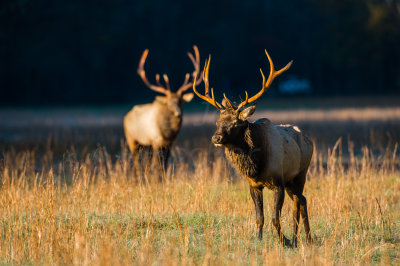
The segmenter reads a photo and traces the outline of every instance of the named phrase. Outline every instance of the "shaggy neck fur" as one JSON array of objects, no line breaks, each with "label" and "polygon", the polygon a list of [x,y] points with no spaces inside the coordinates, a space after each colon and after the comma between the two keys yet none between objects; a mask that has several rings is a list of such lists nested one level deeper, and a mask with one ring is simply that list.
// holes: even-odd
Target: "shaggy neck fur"
[{"label": "shaggy neck fur", "polygon": [[262,170],[263,166],[260,162],[260,158],[263,158],[260,155],[261,150],[259,138],[255,129],[256,125],[247,122],[247,126],[245,126],[242,133],[238,139],[233,143],[225,146],[225,151],[226,155],[232,164],[236,169],[240,173],[245,176],[256,178]]}]

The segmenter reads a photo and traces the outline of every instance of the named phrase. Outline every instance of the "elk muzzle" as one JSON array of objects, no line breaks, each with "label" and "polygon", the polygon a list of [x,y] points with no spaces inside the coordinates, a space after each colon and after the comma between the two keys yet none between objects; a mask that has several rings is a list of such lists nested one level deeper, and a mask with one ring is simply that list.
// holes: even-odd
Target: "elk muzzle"
[{"label": "elk muzzle", "polygon": [[168,107],[171,113],[176,117],[181,117],[182,113],[181,103],[176,99],[170,99],[168,103],[169,107]]},{"label": "elk muzzle", "polygon": [[177,108],[178,109],[175,109],[173,113],[175,117],[180,117],[181,115],[181,110]]},{"label": "elk muzzle", "polygon": [[212,141],[215,146],[219,147],[223,145],[224,144],[224,140],[223,135],[219,133],[215,133],[212,137]]}]

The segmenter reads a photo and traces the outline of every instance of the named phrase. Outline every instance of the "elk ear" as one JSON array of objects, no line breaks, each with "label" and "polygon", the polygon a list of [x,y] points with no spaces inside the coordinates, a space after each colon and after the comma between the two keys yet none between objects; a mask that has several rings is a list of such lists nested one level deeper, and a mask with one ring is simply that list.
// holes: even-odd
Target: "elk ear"
[{"label": "elk ear", "polygon": [[256,105],[254,105],[249,107],[248,107],[240,112],[239,115],[239,119],[243,121],[247,120],[251,115],[253,115],[256,109]]},{"label": "elk ear", "polygon": [[186,102],[189,102],[193,99],[194,95],[193,93],[187,93],[182,95],[182,99]]}]

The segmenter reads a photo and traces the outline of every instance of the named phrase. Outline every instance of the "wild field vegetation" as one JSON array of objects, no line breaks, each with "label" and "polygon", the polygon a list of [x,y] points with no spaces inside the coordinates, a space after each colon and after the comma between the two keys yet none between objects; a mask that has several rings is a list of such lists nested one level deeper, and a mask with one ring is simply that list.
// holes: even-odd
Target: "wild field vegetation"
[{"label": "wild field vegetation", "polygon": [[[299,118],[299,122],[313,138],[316,146],[305,189],[314,244],[307,247],[301,225],[301,241],[297,250],[281,246],[270,220],[272,211],[272,193],[264,189],[265,224],[263,241],[257,240],[254,208],[247,182],[232,170],[221,151],[210,145],[209,134],[215,126],[207,125],[195,127],[188,125],[184,127],[173,153],[172,167],[165,173],[161,182],[155,181],[149,170],[136,167],[123,142],[115,141],[115,137],[122,140],[119,130],[98,129],[80,135],[81,139],[72,131],[52,136],[46,141],[37,140],[37,145],[3,143],[0,161],[0,263],[23,264],[125,264],[132,263],[140,265],[162,264],[335,264],[400,263],[400,174],[398,118],[392,118],[387,123],[367,119],[363,122],[343,121],[332,126],[332,119],[307,123]],[[292,201],[286,197],[282,215],[283,232],[290,237],[292,233]],[[102,135],[104,143],[96,144],[91,137],[97,140]],[[73,142],[77,145],[65,147],[66,143]]]}]

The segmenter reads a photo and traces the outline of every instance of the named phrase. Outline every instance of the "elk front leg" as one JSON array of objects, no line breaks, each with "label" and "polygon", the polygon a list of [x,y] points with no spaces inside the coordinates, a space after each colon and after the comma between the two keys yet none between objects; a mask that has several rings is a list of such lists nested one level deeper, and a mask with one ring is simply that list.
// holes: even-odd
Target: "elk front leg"
[{"label": "elk front leg", "polygon": [[256,212],[256,222],[258,231],[257,236],[261,241],[262,238],[262,231],[264,223],[263,204],[263,196],[262,187],[260,188],[256,188],[250,187],[250,193],[254,203]]},{"label": "elk front leg", "polygon": [[290,246],[290,241],[286,238],[282,232],[281,228],[280,219],[281,212],[284,201],[285,192],[284,187],[283,185],[280,185],[275,188],[274,195],[274,210],[272,220],[272,222],[276,229],[281,242],[283,244],[286,246]]},{"label": "elk front leg", "polygon": [[166,171],[168,167],[168,162],[170,154],[170,148],[168,147],[165,147],[161,148],[161,160],[160,160],[162,164],[163,168],[164,166],[164,171]]},{"label": "elk front leg", "polygon": [[157,168],[161,168],[158,170],[165,171],[166,171],[168,166],[168,160],[170,155],[170,151],[169,147],[160,147],[162,148],[158,148],[154,149],[153,159],[153,163]]},{"label": "elk front leg", "polygon": [[169,147],[163,147],[159,148],[155,148],[153,149],[152,166],[152,170],[154,175],[158,175],[159,182],[160,181],[162,181],[162,178],[168,166],[168,159],[170,154],[170,150]]}]

